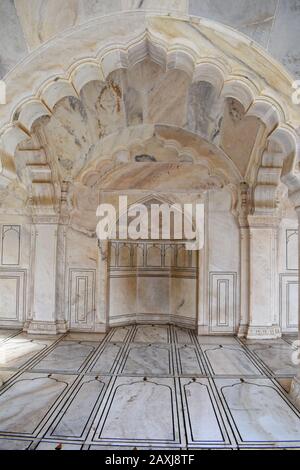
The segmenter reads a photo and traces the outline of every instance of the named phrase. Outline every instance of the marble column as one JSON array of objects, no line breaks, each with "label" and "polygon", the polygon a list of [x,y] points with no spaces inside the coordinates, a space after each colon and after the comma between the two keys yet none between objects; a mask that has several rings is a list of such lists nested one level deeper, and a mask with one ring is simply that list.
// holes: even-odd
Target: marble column
[{"label": "marble column", "polygon": [[95,331],[100,332],[106,332],[108,328],[109,324],[108,313],[109,315],[109,271],[108,273],[109,265],[109,240],[98,240],[99,251],[98,252],[97,287],[97,295],[98,301],[96,307]]},{"label": "marble column", "polygon": [[33,234],[33,241],[32,245],[33,251],[31,261],[31,270],[32,276],[31,293],[30,318],[26,325],[26,329],[29,333],[46,334],[54,334],[66,331],[65,322],[57,320],[56,311],[56,289],[57,267],[57,249],[58,227],[58,219],[56,216],[34,217]]},{"label": "marble column", "polygon": [[247,334],[249,322],[249,274],[250,237],[248,221],[249,205],[249,188],[247,183],[244,182],[240,184],[239,193],[239,215],[238,219],[240,230],[240,315],[238,333],[238,337],[243,337]]},{"label": "marble column", "polygon": [[[299,344],[298,342],[298,347],[300,347],[300,206],[299,206],[295,208],[298,218],[298,338]],[[291,387],[290,394],[293,399],[298,407],[300,408],[300,363],[298,373],[294,378],[292,382]],[[300,356],[299,352],[298,357]]]},{"label": "marble column", "polygon": [[238,337],[245,337],[248,331],[249,321],[249,267],[249,253],[250,241],[249,226],[240,224],[240,286],[240,321],[238,331]]},{"label": "marble column", "polygon": [[249,215],[248,219],[250,235],[249,246],[250,250],[249,267],[249,324],[247,334],[247,338],[252,339],[269,339],[281,337],[281,330],[279,324],[278,280],[277,257],[277,236],[278,232],[279,218],[274,216],[254,215]]},{"label": "marble column", "polygon": [[61,185],[61,198],[60,215],[57,230],[57,255],[56,278],[56,317],[60,330],[68,330],[68,312],[66,312],[66,263],[67,245],[66,241],[69,222],[69,218],[68,194],[69,184],[67,181],[63,181]]}]

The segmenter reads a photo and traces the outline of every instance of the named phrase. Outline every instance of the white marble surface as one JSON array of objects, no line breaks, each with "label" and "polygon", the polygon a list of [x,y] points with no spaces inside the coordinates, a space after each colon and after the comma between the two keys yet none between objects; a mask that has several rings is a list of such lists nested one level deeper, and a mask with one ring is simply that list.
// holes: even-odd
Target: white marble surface
[{"label": "white marble surface", "polygon": [[49,338],[33,338],[24,333],[22,333],[14,337],[0,345],[0,367],[19,367],[21,366],[31,359],[38,353],[39,353],[52,344],[56,340]]},{"label": "white marble surface", "polygon": [[[14,4],[5,1],[1,15],[1,28],[10,40],[3,49],[3,56],[2,74],[7,71],[28,52],[27,48],[34,49],[59,33],[63,32],[69,28],[84,23],[97,16],[124,10],[142,9],[158,12],[194,15],[218,21],[240,31],[257,42],[285,65],[291,72],[299,73],[299,49],[294,47],[298,29],[299,13],[297,0],[291,0],[287,2],[278,2],[278,8],[276,0],[226,0],[203,1],[195,0],[146,0],[142,1],[134,0],[79,0],[65,1],[63,7],[58,0],[36,0],[29,8],[27,0],[15,0]],[[290,30],[286,28],[286,23],[290,23]],[[284,41],[279,41],[284,32]]]},{"label": "white marble surface", "polygon": [[84,362],[87,358],[96,348],[96,344],[92,342],[80,342],[62,341],[43,359],[33,368],[36,370],[44,370],[50,369],[70,371],[78,371]]},{"label": "white marble surface", "polygon": [[299,367],[293,363],[292,358],[292,350],[291,346],[283,342],[278,341],[271,344],[267,344],[259,343],[249,344],[248,347],[270,370],[274,375],[296,375]]},{"label": "white marble surface", "polygon": [[204,369],[201,363],[200,357],[197,353],[197,348],[190,345],[182,344],[177,347],[179,362],[179,367],[181,374],[188,375],[200,375],[204,374]]},{"label": "white marble surface", "polygon": [[[60,444],[61,450],[137,448],[160,449],[216,449],[257,448],[300,448],[300,412],[295,409],[287,394],[292,376],[284,372],[281,355],[270,353],[280,347],[292,351],[291,345],[285,340],[259,341],[240,341],[230,336],[197,337],[192,330],[166,325],[137,325],[113,329],[107,334],[86,342],[86,334],[74,334],[58,339],[57,344],[53,344],[53,336],[36,339],[45,342],[43,349],[34,350],[29,362],[11,357],[11,370],[0,365],[0,376],[5,380],[0,389],[0,449],[21,449],[54,450]],[[30,336],[23,334],[4,340],[12,351],[18,336],[32,344]],[[257,349],[270,352],[267,356],[258,355]],[[275,372],[270,372],[270,357]]]},{"label": "white marble surface", "polygon": [[126,361],[122,369],[124,373],[136,375],[168,375],[172,372],[171,357],[171,352],[169,347],[161,344],[146,344],[144,345],[132,343],[126,357]]},{"label": "white marble surface", "polygon": [[4,330],[0,330],[0,342],[1,342],[8,338],[15,336],[19,333],[18,330],[12,329],[6,329]]},{"label": "white marble surface", "polygon": [[208,379],[197,379],[196,381],[192,381],[189,379],[181,379],[184,401],[184,411],[188,417],[188,439],[190,446],[194,445],[207,443],[209,445],[224,445],[230,442],[224,431],[224,426],[222,419],[215,402],[212,397]]},{"label": "white marble surface", "polygon": [[253,363],[242,348],[237,346],[229,346],[225,345],[207,346],[202,345],[201,347],[208,362],[213,374],[218,375],[260,375],[260,371]]},{"label": "white marble surface", "polygon": [[[137,379],[127,378],[118,378],[116,384],[115,392],[113,396],[111,407],[99,434],[100,439],[109,439],[112,435],[116,439],[131,441],[146,441],[150,444],[158,441],[166,442],[178,439],[177,435],[178,431],[174,433],[174,426],[176,430],[176,422],[173,415],[174,397],[174,390],[170,379],[153,379],[145,381],[141,378]],[[160,403],[165,403],[162,409]]]},{"label": "white marble surface", "polygon": [[134,336],[134,341],[137,342],[144,342],[149,343],[153,342],[158,343],[167,343],[168,341],[168,328],[164,326],[146,325],[138,325],[137,330]]},{"label": "white marble surface", "polygon": [[270,380],[265,379],[261,380],[257,379],[254,380],[250,379],[243,382],[230,379],[218,380],[217,378],[216,382],[221,394],[230,410],[232,421],[239,431],[240,436],[239,443],[263,443],[275,445],[279,441],[286,442],[286,445],[292,445],[294,441],[299,441],[300,437],[299,415],[282,396]]},{"label": "white marble surface", "polygon": [[5,393],[0,395],[0,432],[5,433],[33,434],[36,430],[44,417],[50,410],[54,404],[74,379],[71,375],[67,376],[61,376],[53,374],[49,377],[46,375],[38,375],[25,373],[13,383]]},{"label": "white marble surface", "polygon": [[96,360],[92,362],[93,364],[90,371],[95,372],[102,374],[112,373],[115,367],[115,362],[118,355],[122,347],[122,344],[109,342],[105,344]]}]

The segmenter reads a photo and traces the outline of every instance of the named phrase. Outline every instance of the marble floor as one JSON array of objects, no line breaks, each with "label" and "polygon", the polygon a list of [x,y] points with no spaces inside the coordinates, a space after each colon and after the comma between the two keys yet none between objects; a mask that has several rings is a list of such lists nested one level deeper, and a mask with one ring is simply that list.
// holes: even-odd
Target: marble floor
[{"label": "marble floor", "polygon": [[13,330],[0,330],[0,377],[3,384],[0,390],[0,449],[54,449],[58,446],[63,449],[189,449],[300,448],[300,413],[289,400],[287,392],[296,369],[291,360],[293,349],[291,337],[268,341],[242,341],[237,338],[225,336],[196,336],[193,332],[173,326],[138,325],[112,329],[107,335],[80,333],[71,333],[57,337],[32,336]]}]

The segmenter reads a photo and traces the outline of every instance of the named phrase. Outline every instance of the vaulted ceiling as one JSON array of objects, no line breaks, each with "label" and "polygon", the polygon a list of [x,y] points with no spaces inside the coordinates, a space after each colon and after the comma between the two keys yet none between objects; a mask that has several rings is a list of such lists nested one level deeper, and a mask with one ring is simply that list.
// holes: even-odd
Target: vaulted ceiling
[{"label": "vaulted ceiling", "polygon": [[[189,22],[167,18],[128,14],[103,20],[101,34],[94,23],[88,28],[79,28],[34,53],[7,78],[9,103],[0,110],[0,147],[2,166],[2,207],[11,205],[18,210],[34,205],[58,211],[62,182],[67,181],[70,187],[83,185],[111,189],[187,190],[198,191],[211,181],[218,185],[249,183],[257,197],[256,207],[266,211],[274,209],[280,180],[294,182],[297,177],[299,111],[291,102],[292,80],[284,70],[244,38],[217,24]],[[16,193],[15,201],[11,196],[11,191]]]}]

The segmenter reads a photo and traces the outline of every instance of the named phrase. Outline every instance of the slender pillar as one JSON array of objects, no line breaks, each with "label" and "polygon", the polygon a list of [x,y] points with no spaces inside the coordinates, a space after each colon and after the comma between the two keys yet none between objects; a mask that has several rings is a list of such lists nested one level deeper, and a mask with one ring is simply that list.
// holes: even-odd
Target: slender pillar
[{"label": "slender pillar", "polygon": [[[296,209],[298,220],[298,342],[298,347],[300,347],[300,205]],[[290,394],[296,405],[300,408],[300,364],[297,366],[299,367],[297,375],[293,379],[291,386]],[[300,356],[300,352],[298,349],[298,355],[297,359],[299,362]]]},{"label": "slender pillar", "polygon": [[239,215],[238,219],[240,228],[240,318],[238,332],[238,337],[243,337],[247,334],[249,322],[249,261],[250,237],[248,221],[249,203],[249,188],[247,182],[240,183],[239,194]]},{"label": "slender pillar", "polygon": [[246,336],[248,330],[249,322],[249,256],[249,252],[250,240],[249,227],[247,226],[240,225],[240,267],[241,265],[240,274],[240,322],[238,332],[238,336],[242,337]]},{"label": "slender pillar", "polygon": [[39,216],[34,217],[33,244],[34,254],[31,267],[33,279],[31,301],[31,312],[30,319],[27,326],[28,333],[49,334],[54,334],[65,331],[64,326],[60,329],[60,322],[57,321],[56,310],[56,288],[57,266],[57,249],[58,221],[56,216]]},{"label": "slender pillar", "polygon": [[109,266],[109,244],[108,240],[98,240],[99,251],[98,252],[98,283],[97,281],[98,290],[97,297],[99,300],[97,304],[95,326],[95,331],[100,332],[106,332],[108,328],[109,324],[108,318],[109,304],[109,274],[108,270]]},{"label": "slender pillar", "polygon": [[249,282],[249,322],[247,338],[252,339],[269,339],[281,337],[281,330],[279,325],[278,292],[277,246],[277,237],[279,221],[278,217],[261,215],[249,215],[248,219],[250,234]]}]

